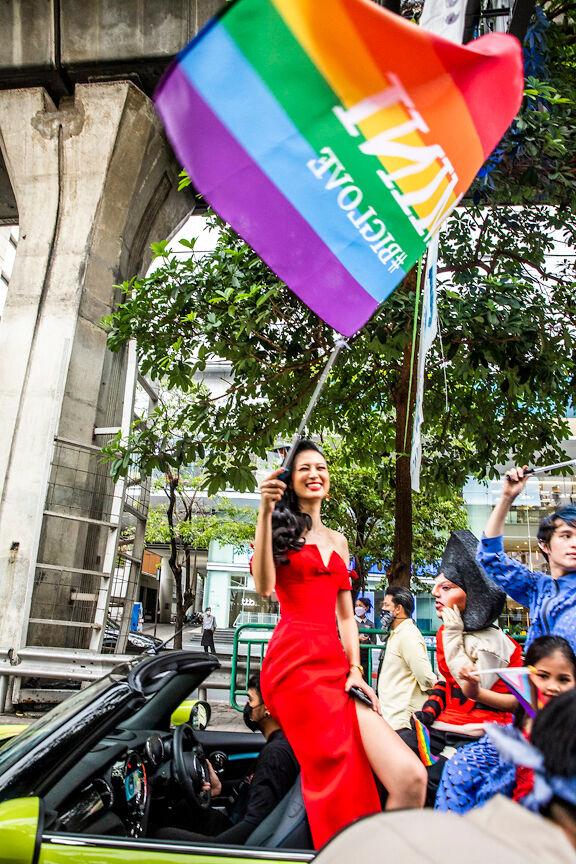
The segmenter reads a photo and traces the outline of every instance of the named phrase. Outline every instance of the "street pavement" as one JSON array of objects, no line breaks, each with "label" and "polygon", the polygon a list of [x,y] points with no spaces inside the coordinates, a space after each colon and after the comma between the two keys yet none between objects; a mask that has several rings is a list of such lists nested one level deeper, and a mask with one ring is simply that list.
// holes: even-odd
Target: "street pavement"
[{"label": "street pavement", "polygon": [[[226,702],[220,701],[209,700],[211,708],[211,717],[208,728],[209,730],[220,731],[246,731],[243,719],[242,713],[235,709]],[[29,711],[19,711],[12,714],[0,714],[0,726],[10,724],[30,724],[35,722],[47,712]]]}]

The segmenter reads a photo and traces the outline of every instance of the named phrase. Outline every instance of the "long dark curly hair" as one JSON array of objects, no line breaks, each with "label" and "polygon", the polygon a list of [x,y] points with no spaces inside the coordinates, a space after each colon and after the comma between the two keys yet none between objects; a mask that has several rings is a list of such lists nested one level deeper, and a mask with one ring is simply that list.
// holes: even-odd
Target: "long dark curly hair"
[{"label": "long dark curly hair", "polygon": [[276,565],[289,563],[285,553],[292,550],[297,551],[301,549],[305,542],[304,538],[312,526],[312,521],[310,516],[300,510],[298,499],[294,492],[292,482],[292,472],[295,459],[300,452],[312,450],[324,456],[321,450],[312,440],[302,439],[295,446],[290,465],[286,489],[281,500],[276,503],[272,516],[272,542],[274,561]]}]

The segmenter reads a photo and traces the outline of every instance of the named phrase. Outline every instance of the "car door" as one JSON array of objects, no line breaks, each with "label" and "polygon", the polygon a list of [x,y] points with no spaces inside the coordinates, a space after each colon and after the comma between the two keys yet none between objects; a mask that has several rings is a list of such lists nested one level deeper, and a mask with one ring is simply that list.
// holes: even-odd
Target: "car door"
[{"label": "car door", "polygon": [[44,831],[44,809],[41,799],[28,797],[5,801],[0,804],[0,864],[90,864],[169,864],[231,864],[245,864],[250,860],[256,860],[265,864],[279,864],[283,862],[297,864],[306,864],[311,861],[314,853],[227,846],[207,843],[199,844],[141,838],[115,837],[101,837]]}]

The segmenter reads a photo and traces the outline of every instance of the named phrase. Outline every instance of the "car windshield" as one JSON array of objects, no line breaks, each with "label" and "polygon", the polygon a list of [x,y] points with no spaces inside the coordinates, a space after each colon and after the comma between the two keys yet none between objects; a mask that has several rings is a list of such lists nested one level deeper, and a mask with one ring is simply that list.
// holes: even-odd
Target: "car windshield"
[{"label": "car windshield", "polygon": [[31,726],[0,749],[0,774],[6,766],[14,762],[43,739],[48,737],[100,694],[110,687],[114,681],[125,679],[128,666],[124,664],[112,673],[97,681],[82,690],[77,692],[55,707]]}]

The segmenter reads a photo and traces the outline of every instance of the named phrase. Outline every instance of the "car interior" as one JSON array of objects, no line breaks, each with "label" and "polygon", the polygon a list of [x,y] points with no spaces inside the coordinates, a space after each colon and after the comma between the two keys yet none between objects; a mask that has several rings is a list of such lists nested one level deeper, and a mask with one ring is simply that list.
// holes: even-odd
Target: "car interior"
[{"label": "car interior", "polygon": [[[41,756],[35,758],[36,770],[26,792],[43,798],[45,831],[55,834],[153,839],[158,827],[177,826],[206,836],[206,843],[214,846],[209,832],[213,812],[229,810],[245,777],[250,773],[266,739],[259,733],[193,729],[190,722],[171,728],[170,718],[173,711],[219,663],[207,655],[173,651],[135,665],[126,677],[127,686],[120,680],[112,709],[106,699],[80,734],[74,730],[63,755],[56,761],[47,755],[44,764]],[[311,849],[308,830],[301,831],[306,819],[299,782],[245,843],[248,847]],[[215,798],[202,788],[209,776],[206,758],[210,761],[222,784],[222,794]]]}]

